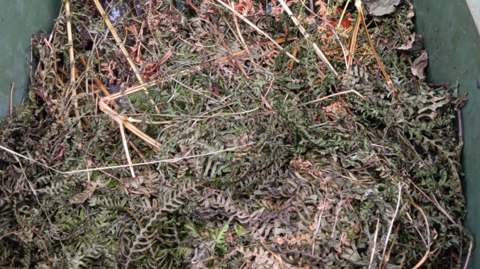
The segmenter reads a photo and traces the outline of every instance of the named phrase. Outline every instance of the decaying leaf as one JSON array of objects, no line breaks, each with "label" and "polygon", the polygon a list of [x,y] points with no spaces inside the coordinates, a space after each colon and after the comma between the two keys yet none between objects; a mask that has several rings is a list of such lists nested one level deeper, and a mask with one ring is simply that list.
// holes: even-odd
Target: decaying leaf
[{"label": "decaying leaf", "polygon": [[381,16],[389,14],[395,12],[396,8],[400,3],[400,0],[371,0],[369,1],[364,1],[364,3],[367,7],[369,11],[369,13],[375,16]]},{"label": "decaying leaf", "polygon": [[396,49],[402,51],[409,53],[415,53],[421,51],[423,48],[423,37],[420,35],[416,34],[406,35],[407,42],[408,40],[407,44],[402,44],[401,46]]},{"label": "decaying leaf", "polygon": [[421,54],[413,63],[411,69],[412,73],[416,76],[421,80],[425,78],[424,69],[427,67],[428,63],[428,54],[426,50],[423,50]]}]

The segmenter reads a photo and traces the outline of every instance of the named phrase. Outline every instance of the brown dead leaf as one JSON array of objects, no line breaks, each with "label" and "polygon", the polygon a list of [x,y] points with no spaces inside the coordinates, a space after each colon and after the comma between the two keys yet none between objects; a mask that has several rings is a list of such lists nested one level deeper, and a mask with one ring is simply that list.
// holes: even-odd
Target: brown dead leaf
[{"label": "brown dead leaf", "polygon": [[328,117],[332,120],[336,120],[336,119],[339,114],[342,115],[347,115],[347,111],[343,105],[340,101],[337,101],[330,105],[325,107],[322,107],[322,112]]},{"label": "brown dead leaf", "polygon": [[420,80],[424,79],[425,78],[424,69],[427,67],[428,63],[428,54],[426,50],[423,50],[421,55],[414,61],[411,68],[413,75],[417,76]]},{"label": "brown dead leaf", "polygon": [[412,35],[408,35],[405,37],[409,40],[408,41],[406,44],[402,44],[401,46],[396,49],[399,50],[410,50],[412,47],[415,40],[415,34],[410,34]]}]

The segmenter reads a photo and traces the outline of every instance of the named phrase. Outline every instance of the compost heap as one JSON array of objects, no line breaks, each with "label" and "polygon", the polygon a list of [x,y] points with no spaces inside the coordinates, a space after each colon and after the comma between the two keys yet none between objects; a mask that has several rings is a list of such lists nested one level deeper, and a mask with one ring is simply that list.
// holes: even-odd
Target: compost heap
[{"label": "compost heap", "polygon": [[458,95],[456,85],[428,85],[423,81],[428,55],[422,47],[422,37],[413,32],[414,7],[407,1],[361,1],[273,2],[188,0],[180,2],[152,0],[120,1],[77,0],[65,3],[52,34],[41,33],[33,38],[33,55],[38,61],[26,104],[14,109],[13,115],[2,122],[0,142],[2,159],[8,163],[2,173],[0,209],[0,263],[1,267],[72,268],[416,268],[428,266],[436,268],[463,267],[461,256],[468,256],[472,246],[470,234],[460,224],[467,211],[459,180],[461,143],[452,120],[467,99]]}]

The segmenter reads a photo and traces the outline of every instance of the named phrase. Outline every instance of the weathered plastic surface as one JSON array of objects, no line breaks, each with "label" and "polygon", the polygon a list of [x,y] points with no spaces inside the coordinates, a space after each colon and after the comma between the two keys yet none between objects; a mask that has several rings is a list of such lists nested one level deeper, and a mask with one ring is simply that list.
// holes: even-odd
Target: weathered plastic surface
[{"label": "weathered plastic surface", "polygon": [[[412,0],[416,13],[416,32],[423,35],[425,45],[429,54],[429,62],[427,74],[427,81],[435,83],[449,82],[454,83],[458,81],[461,94],[468,93],[468,104],[462,109],[463,137],[464,141],[463,158],[462,162],[465,174],[462,184],[467,201],[468,213],[464,224],[474,235],[476,242],[480,242],[480,193],[480,37],[472,15],[480,16],[477,10],[470,11],[465,0],[438,0],[432,1]],[[480,268],[480,246],[473,250],[468,269]],[[470,5],[475,2],[478,6],[479,0],[468,0]],[[468,246],[464,246],[464,251],[468,251]]]},{"label": "weathered plastic surface", "polygon": [[[465,146],[463,153],[463,163],[465,174],[463,181],[463,189],[467,199],[468,212],[465,224],[473,234],[478,243],[480,239],[480,232],[476,226],[480,226],[480,158],[480,37],[475,22],[480,25],[480,0],[437,0],[433,1],[417,0],[412,0],[416,11],[416,32],[424,36],[424,41],[430,57],[427,75],[427,81],[436,83],[449,82],[454,83],[458,81],[460,85],[460,93],[468,92],[469,100],[467,105],[462,109],[463,135]],[[14,104],[19,105],[27,92],[29,81],[30,37],[39,30],[50,31],[53,25],[53,21],[58,15],[61,0],[0,0],[0,3],[4,2],[0,9],[0,117],[6,117],[9,108],[11,83],[15,82]],[[469,268],[480,268],[480,248],[475,248],[470,258]]]},{"label": "weathered plastic surface", "polygon": [[20,105],[28,90],[29,80],[30,42],[31,36],[41,30],[50,32],[54,23],[54,19],[58,18],[61,2],[61,0],[0,0],[0,118],[5,117],[9,113],[10,101],[10,93],[12,82],[15,83],[13,98],[13,105]]}]

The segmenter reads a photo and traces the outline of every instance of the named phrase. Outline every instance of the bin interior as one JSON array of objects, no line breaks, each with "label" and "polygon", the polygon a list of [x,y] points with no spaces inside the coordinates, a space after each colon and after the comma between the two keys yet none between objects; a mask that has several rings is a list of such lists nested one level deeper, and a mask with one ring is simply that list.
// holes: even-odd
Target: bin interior
[{"label": "bin interior", "polygon": [[[429,1],[413,0],[416,16],[415,22],[416,32],[423,35],[425,45],[429,54],[429,63],[427,73],[427,80],[432,83],[448,82],[452,84],[459,83],[459,90],[461,94],[468,93],[468,103],[462,110],[462,126],[464,145],[462,157],[462,163],[465,175],[462,181],[463,191],[466,197],[468,212],[464,224],[474,236],[476,242],[480,241],[480,234],[476,228],[480,223],[480,182],[477,177],[480,173],[480,124],[480,37],[472,14],[480,15],[474,12],[471,13],[468,4],[463,0],[445,0]],[[473,249],[468,268],[480,268],[480,246]],[[464,249],[468,250],[468,245]]]},{"label": "bin interior", "polygon": [[10,95],[12,82],[15,83],[13,98],[13,105],[20,105],[28,90],[30,79],[30,69],[29,62],[31,57],[30,48],[30,42],[32,35],[37,33],[40,30],[50,32],[54,24],[54,20],[58,17],[61,3],[61,1],[55,0],[9,0],[0,2],[2,5],[0,8],[0,31],[1,35],[0,40],[0,119],[8,115],[10,107]]},{"label": "bin interior", "polygon": [[[434,83],[448,82],[452,84],[459,83],[462,95],[468,92],[469,101],[462,111],[463,137],[465,145],[463,152],[463,166],[465,175],[463,179],[463,190],[466,196],[468,212],[464,223],[474,236],[476,241],[480,240],[480,234],[475,228],[475,224],[480,224],[480,182],[476,177],[480,172],[480,138],[480,109],[479,105],[480,79],[480,38],[474,18],[480,21],[480,13],[474,5],[480,5],[473,0],[469,0],[470,8],[464,0],[440,0],[432,1],[412,0],[416,13],[416,33],[423,35],[425,46],[428,50],[429,56],[429,63],[427,73],[427,81]],[[9,5],[5,5],[0,8],[0,31],[3,35],[0,39],[0,117],[6,117],[9,110],[11,83],[15,81],[15,88],[13,98],[14,105],[20,105],[28,89],[29,81],[30,37],[39,30],[50,31],[59,11],[61,1],[55,0],[38,1],[34,0],[12,0]],[[480,268],[480,248],[474,248],[470,260],[469,268]],[[479,164],[476,164],[478,158]]]}]

